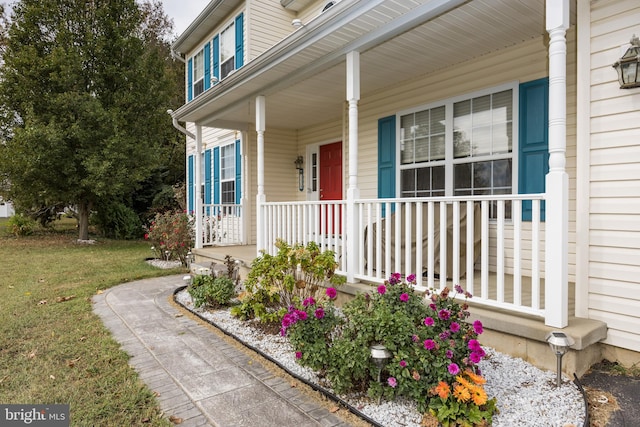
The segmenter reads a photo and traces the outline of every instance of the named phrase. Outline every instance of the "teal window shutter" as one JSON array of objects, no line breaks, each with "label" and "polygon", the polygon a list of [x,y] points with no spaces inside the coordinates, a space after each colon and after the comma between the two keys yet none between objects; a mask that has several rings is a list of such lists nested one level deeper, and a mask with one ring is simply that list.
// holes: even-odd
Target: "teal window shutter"
[{"label": "teal window shutter", "polygon": [[188,67],[187,86],[187,100],[190,101],[193,99],[193,60],[192,58],[188,60]]},{"label": "teal window shutter", "polygon": [[193,214],[195,210],[194,203],[194,155],[190,155],[188,158],[188,175],[187,179],[188,183],[188,192],[187,190],[188,198],[188,209],[187,207],[189,213]]},{"label": "teal window shutter", "polygon": [[213,160],[213,192],[214,204],[220,204],[220,147],[215,147],[213,151],[214,155]]},{"label": "teal window shutter", "polygon": [[235,200],[236,205],[241,203],[241,180],[242,172],[241,167],[242,163],[241,158],[241,149],[240,140],[236,140],[235,145]]},{"label": "teal window shutter", "polygon": [[[549,168],[548,161],[549,157],[548,150],[548,111],[549,103],[548,99],[549,87],[548,77],[521,84],[519,90],[519,165],[518,190],[520,194],[532,194],[545,192],[545,181]],[[523,221],[532,221],[532,210],[531,201],[523,201],[522,216]],[[544,200],[541,204],[541,220],[545,219]]]},{"label": "teal window shutter", "polygon": [[[212,149],[207,149],[209,150],[205,150],[204,161],[205,188],[204,191],[204,204],[211,204],[212,176],[211,165],[211,161]],[[207,215],[211,214],[210,213],[210,209],[211,208],[207,207]]]},{"label": "teal window shutter", "polygon": [[244,42],[243,37],[244,33],[243,20],[243,15],[242,13],[236,17],[235,22],[235,44],[236,42],[235,51],[235,69],[239,69],[243,66],[244,46]]},{"label": "teal window shutter", "polygon": [[[396,136],[396,115],[379,119],[378,124],[378,198],[394,198],[396,187],[396,144],[395,140]],[[383,216],[384,214],[384,205],[383,207]]]},{"label": "teal window shutter", "polygon": [[204,90],[210,89],[211,84],[211,52],[210,43],[207,43],[204,47]]},{"label": "teal window shutter", "polygon": [[217,79],[219,79],[220,75],[219,68],[219,62],[220,58],[219,51],[219,37],[217,34],[213,39],[213,76]]}]

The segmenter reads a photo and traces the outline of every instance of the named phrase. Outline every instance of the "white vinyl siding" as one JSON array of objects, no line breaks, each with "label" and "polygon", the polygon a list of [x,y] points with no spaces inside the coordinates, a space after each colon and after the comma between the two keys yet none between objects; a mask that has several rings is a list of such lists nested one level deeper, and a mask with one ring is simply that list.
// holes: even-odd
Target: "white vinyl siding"
[{"label": "white vinyl siding", "polygon": [[608,336],[604,343],[640,352],[640,283],[640,193],[640,109],[637,103],[638,89],[620,90],[616,73],[611,66],[624,52],[620,46],[627,44],[633,34],[640,34],[640,4],[635,0],[604,0],[585,6],[590,8],[590,74],[591,78],[590,97],[589,173],[587,182],[589,198],[588,230],[587,271],[589,287],[587,299],[588,317],[606,322],[608,327]]}]

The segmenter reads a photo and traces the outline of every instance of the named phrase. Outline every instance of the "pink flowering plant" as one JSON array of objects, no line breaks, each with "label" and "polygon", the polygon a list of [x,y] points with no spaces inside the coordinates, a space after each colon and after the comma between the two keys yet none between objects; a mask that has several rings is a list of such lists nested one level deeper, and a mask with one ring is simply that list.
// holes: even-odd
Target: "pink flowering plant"
[{"label": "pink flowering plant", "polygon": [[[456,414],[455,419],[463,419],[465,415],[471,415],[480,420],[476,425],[490,424],[495,407],[495,399],[480,402],[465,401],[463,409],[458,399],[442,400],[441,395],[433,392],[436,386],[443,388],[445,384],[455,387],[461,376],[469,373],[481,377],[477,364],[486,355],[477,339],[483,328],[479,321],[470,322],[466,299],[472,296],[456,284],[452,292],[449,288],[421,293],[414,292],[415,276],[410,274],[404,281],[400,274],[396,273],[370,293],[359,295],[342,307],[343,319],[327,325],[322,331],[309,329],[303,334],[293,328],[284,328],[290,339],[296,330],[294,349],[299,353],[299,361],[318,370],[324,374],[336,392],[366,392],[372,397],[394,398],[404,396],[414,400],[421,412],[426,413],[431,409],[440,422],[450,423],[452,413]],[[380,382],[375,381],[378,372],[370,357],[370,346],[382,343],[393,355],[383,370]],[[314,364],[307,363],[311,356],[304,356],[310,349],[319,350],[321,346],[322,355],[314,359]],[[304,324],[312,315],[312,310],[307,310],[307,320],[295,324]],[[317,341],[321,336],[327,341],[321,345]],[[329,310],[324,308],[325,317]]]},{"label": "pink flowering plant", "polygon": [[334,302],[337,297],[337,292],[335,288],[329,287],[322,296],[317,299],[311,296],[307,298],[297,307],[291,306],[282,319],[280,334],[288,336],[296,354],[296,358],[301,365],[317,370],[323,369],[329,354],[332,334],[342,321],[334,308]]},{"label": "pink flowering plant", "polygon": [[192,247],[194,243],[193,220],[186,213],[178,211],[169,211],[162,213],[158,213],[152,221],[144,237],[151,243],[154,252],[157,258],[168,260],[179,260],[186,268],[186,256]]}]

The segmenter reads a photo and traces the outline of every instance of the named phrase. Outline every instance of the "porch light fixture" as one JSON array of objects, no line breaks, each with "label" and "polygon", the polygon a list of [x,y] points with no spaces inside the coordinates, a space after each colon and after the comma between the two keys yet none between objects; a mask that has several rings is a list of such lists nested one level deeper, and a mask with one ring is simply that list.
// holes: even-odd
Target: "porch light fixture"
[{"label": "porch light fixture", "polygon": [[305,25],[301,20],[296,18],[297,19],[293,19],[291,23],[293,27],[297,29],[303,27],[305,27]]},{"label": "porch light fixture", "polygon": [[299,191],[303,191],[304,189],[304,176],[303,165],[304,161],[303,156],[299,155],[294,162],[296,169],[298,172],[298,177]]},{"label": "porch light fixture", "polygon": [[557,331],[552,331],[547,335],[546,340],[555,354],[557,359],[557,374],[556,387],[560,387],[561,383],[562,365],[562,357],[568,352],[570,347],[575,343],[572,337],[566,335],[565,333]]},{"label": "porch light fixture", "polygon": [[618,78],[621,89],[626,89],[640,87],[640,39],[634,34],[630,41],[631,45],[620,59],[613,64],[613,68],[615,68],[618,74]]}]

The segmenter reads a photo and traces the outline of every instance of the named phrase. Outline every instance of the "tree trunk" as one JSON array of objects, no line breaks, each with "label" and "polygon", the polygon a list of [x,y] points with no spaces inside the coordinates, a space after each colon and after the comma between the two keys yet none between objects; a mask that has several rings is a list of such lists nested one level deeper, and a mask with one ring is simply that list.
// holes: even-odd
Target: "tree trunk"
[{"label": "tree trunk", "polygon": [[88,202],[83,201],[78,204],[78,240],[88,240],[88,230],[89,220],[90,206]]}]

